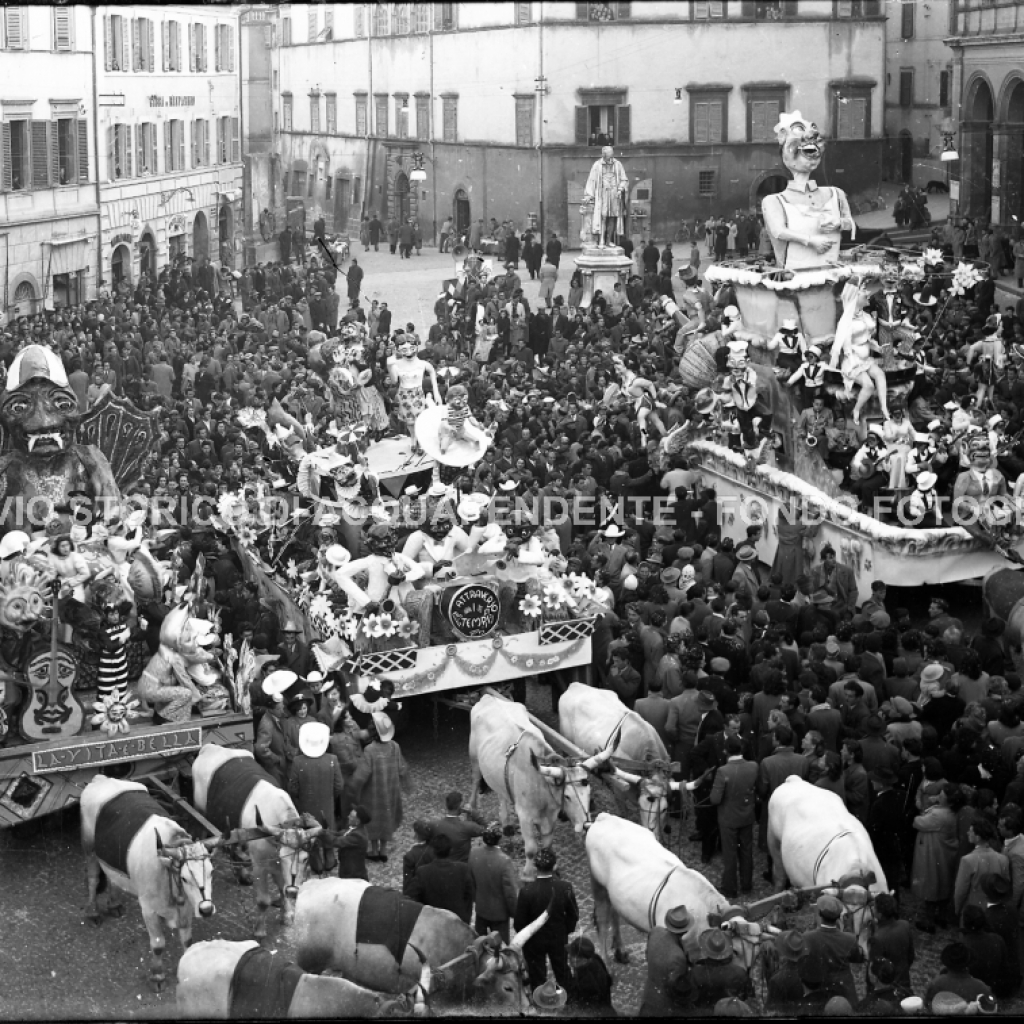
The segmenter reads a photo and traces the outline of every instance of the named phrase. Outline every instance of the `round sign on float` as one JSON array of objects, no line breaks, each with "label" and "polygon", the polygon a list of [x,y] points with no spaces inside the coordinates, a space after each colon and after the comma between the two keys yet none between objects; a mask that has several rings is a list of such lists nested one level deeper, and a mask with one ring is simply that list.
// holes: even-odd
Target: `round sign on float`
[{"label": "round sign on float", "polygon": [[442,612],[455,634],[463,640],[483,639],[491,634],[498,625],[500,617],[500,602],[496,588],[476,582],[457,585],[446,590],[442,595],[440,604]]}]

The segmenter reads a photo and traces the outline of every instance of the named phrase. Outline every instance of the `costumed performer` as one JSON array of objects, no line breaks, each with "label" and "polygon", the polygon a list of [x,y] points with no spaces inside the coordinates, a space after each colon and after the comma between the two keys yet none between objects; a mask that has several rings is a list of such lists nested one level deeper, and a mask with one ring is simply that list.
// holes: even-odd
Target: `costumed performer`
[{"label": "costumed performer", "polygon": [[885,373],[872,354],[880,350],[873,337],[874,327],[873,319],[866,311],[868,295],[860,281],[848,283],[843,289],[842,298],[844,310],[836,329],[836,335],[831,350],[830,369],[840,369],[845,386],[839,397],[849,400],[853,398],[853,388],[856,384],[859,389],[852,417],[855,424],[859,424],[861,411],[872,396],[876,394],[884,420],[890,418],[887,402],[887,386]]},{"label": "costumed performer", "polygon": [[418,356],[415,342],[405,334],[398,345],[397,354],[388,364],[389,380],[398,386],[396,401],[396,413],[413,441],[413,452],[422,451],[416,437],[415,426],[417,418],[427,407],[423,386],[424,376],[429,380],[435,404],[441,405],[441,401],[436,372],[432,364]]}]

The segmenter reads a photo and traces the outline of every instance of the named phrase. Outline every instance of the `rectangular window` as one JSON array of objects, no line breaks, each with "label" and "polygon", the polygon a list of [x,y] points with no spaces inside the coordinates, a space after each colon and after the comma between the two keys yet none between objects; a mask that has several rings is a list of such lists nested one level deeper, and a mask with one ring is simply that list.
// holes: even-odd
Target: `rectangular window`
[{"label": "rectangular window", "polygon": [[162,38],[163,42],[163,70],[168,71],[181,71],[180,23],[174,21],[168,21],[163,24]]},{"label": "rectangular window", "polygon": [[443,97],[442,101],[443,107],[443,141],[448,142],[457,142],[457,97]]},{"label": "rectangular window", "polygon": [[776,143],[774,127],[778,122],[780,112],[784,109],[784,102],[783,98],[751,97],[748,101],[748,138],[751,143]]},{"label": "rectangular window", "polygon": [[430,8],[432,6],[428,3],[416,3],[414,6],[414,31],[419,34],[429,33],[431,20],[430,15]]},{"label": "rectangular window", "polygon": [[57,176],[56,181],[61,185],[68,185],[78,181],[77,162],[78,141],[77,143],[78,123],[75,118],[59,118],[56,122],[56,135],[57,143],[56,148]]},{"label": "rectangular window", "polygon": [[114,180],[132,177],[131,138],[130,126],[123,124],[114,124],[109,129],[108,155],[110,159],[113,171],[112,176]]},{"label": "rectangular window", "polygon": [[901,6],[901,38],[905,40],[914,38],[915,24],[915,3],[904,0]]},{"label": "rectangular window", "polygon": [[694,96],[691,105],[691,137],[693,144],[714,144],[726,142],[726,101],[724,97],[710,97],[706,95]]},{"label": "rectangular window", "polygon": [[430,99],[426,96],[416,96],[416,138],[419,140],[428,140],[430,135],[430,107],[429,109]]},{"label": "rectangular window", "polygon": [[834,14],[838,18],[861,18],[878,16],[881,12],[881,0],[835,0]]},{"label": "rectangular window", "polygon": [[837,128],[835,137],[840,140],[859,140],[867,137],[868,115],[868,98],[863,96],[837,96],[835,104],[837,108],[836,122]]},{"label": "rectangular window", "polygon": [[128,51],[128,34],[126,30],[126,19],[118,14],[105,17],[104,45],[105,43],[104,64],[106,70],[115,71],[127,71],[131,60]]},{"label": "rectangular window", "polygon": [[328,93],[326,96],[326,130],[328,134],[337,134],[337,98],[335,93]]},{"label": "rectangular window", "polygon": [[60,51],[68,51],[73,49],[73,24],[72,9],[65,6],[53,7],[53,31],[54,49]]},{"label": "rectangular window", "polygon": [[292,131],[292,98],[291,94],[285,94],[282,98],[282,131]]},{"label": "rectangular window", "polygon": [[28,32],[27,17],[27,8],[20,6],[12,6],[4,8],[4,44],[7,49],[18,50],[27,49]]},{"label": "rectangular window", "polygon": [[408,97],[395,96],[395,133],[398,138],[403,139],[409,138],[409,106]]},{"label": "rectangular window", "polygon": [[913,69],[900,69],[899,103],[901,107],[912,107],[914,102],[914,73]]},{"label": "rectangular window", "polygon": [[85,301],[85,271],[75,271],[69,273],[54,275],[52,279],[53,287],[53,299],[54,307],[58,309],[76,306]]},{"label": "rectangular window", "polygon": [[218,163],[225,164],[231,162],[231,119],[227,116],[222,116],[217,119],[217,149]]},{"label": "rectangular window", "polygon": [[328,176],[325,180],[325,197],[327,200],[331,200],[333,193],[333,178]]},{"label": "rectangular window", "polygon": [[523,147],[532,147],[534,143],[534,120],[535,100],[533,96],[515,98],[515,119],[516,145]]},{"label": "rectangular window", "polygon": [[372,5],[373,29],[373,35],[380,37],[389,35],[388,3],[377,3]]},{"label": "rectangular window", "polygon": [[516,3],[516,24],[525,25],[532,23],[532,12],[530,3],[526,2],[522,3]]},{"label": "rectangular window", "polygon": [[358,3],[353,6],[353,33],[356,38],[363,38],[365,35],[365,4]]},{"label": "rectangular window", "polygon": [[942,107],[950,107],[950,89],[951,73],[948,69],[939,72],[939,105]]},{"label": "rectangular window", "polygon": [[215,30],[215,65],[217,71],[233,72],[235,68],[234,49],[234,38],[233,25],[216,25]]},{"label": "rectangular window", "polygon": [[326,4],[324,11],[324,38],[328,40],[333,39],[334,12],[332,4]]},{"label": "rectangular window", "polygon": [[307,21],[308,33],[307,38],[309,42],[315,41],[318,34],[318,9],[317,5],[311,3],[307,8]]},{"label": "rectangular window", "polygon": [[393,28],[393,34],[398,35],[408,34],[410,30],[410,5],[407,3],[397,3],[394,5]]},{"label": "rectangular window", "polygon": [[698,172],[698,191],[701,196],[714,196],[716,193],[716,186],[717,172],[714,170],[702,170]]},{"label": "rectangular window", "polygon": [[[617,20],[628,19],[631,15],[631,4],[620,2],[589,2],[589,3],[576,3],[576,20],[585,20],[597,22],[609,22]],[[517,4],[517,7],[525,7],[529,8],[529,4]],[[526,21],[521,23],[529,23],[529,14]]]},{"label": "rectangular window", "polygon": [[388,137],[388,100],[387,96],[377,96],[375,99],[375,134],[379,137]]},{"label": "rectangular window", "polygon": [[136,127],[136,148],[137,170],[138,175],[149,174],[156,174],[159,170],[157,162],[157,132],[155,123],[143,123]]},{"label": "rectangular window", "polygon": [[454,3],[437,3],[435,6],[435,22],[434,26],[435,30],[446,31],[454,31],[457,26],[457,5]]},{"label": "rectangular window", "polygon": [[204,119],[197,119],[193,121],[192,134],[192,167],[200,167],[209,166],[209,123]]},{"label": "rectangular window", "polygon": [[290,17],[283,17],[281,24],[281,45],[289,47],[292,43],[292,22]]},{"label": "rectangular window", "polygon": [[320,93],[315,93],[310,95],[310,129],[312,133],[320,133]]},{"label": "rectangular window", "polygon": [[367,125],[368,102],[366,96],[356,96],[355,101],[356,108],[355,110],[356,132],[357,136],[364,137],[368,134]]},{"label": "rectangular window", "polygon": [[2,124],[2,162],[3,188],[9,190],[26,190],[29,185],[29,122],[25,120],[16,120]]},{"label": "rectangular window", "polygon": [[612,104],[589,104],[591,105],[576,107],[576,142],[581,145],[600,146],[616,144],[619,139],[617,129],[617,113],[626,108]]},{"label": "rectangular window", "polygon": [[726,13],[725,4],[725,0],[707,0],[707,2],[695,2],[693,9],[695,20],[723,19]]},{"label": "rectangular window", "polygon": [[165,171],[181,171],[185,169],[185,128],[184,121],[176,119],[165,122],[164,127]]}]

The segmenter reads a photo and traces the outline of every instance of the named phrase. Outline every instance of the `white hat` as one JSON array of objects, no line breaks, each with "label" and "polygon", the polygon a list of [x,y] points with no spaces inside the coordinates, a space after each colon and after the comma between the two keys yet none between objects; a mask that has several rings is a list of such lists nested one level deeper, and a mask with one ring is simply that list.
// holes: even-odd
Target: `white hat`
[{"label": "white hat", "polygon": [[458,505],[457,512],[459,518],[471,522],[479,520],[481,516],[481,508],[475,502],[464,500]]},{"label": "white hat", "polygon": [[986,425],[990,428],[994,427],[999,423],[1003,422],[1003,418],[1000,414],[996,414],[988,420]]},{"label": "white hat", "polygon": [[324,682],[324,674],[318,670],[310,670],[304,680],[308,684],[320,684]]},{"label": "white hat", "polygon": [[625,531],[617,524],[613,522],[608,525],[603,531],[603,534],[606,538],[615,539],[625,536]]},{"label": "white hat", "polygon": [[635,591],[638,586],[638,579],[636,575],[628,575],[623,581],[622,585],[624,590],[631,591]]},{"label": "white hat", "polygon": [[12,530],[5,534],[0,541],[0,559],[23,553],[28,548],[30,541],[30,537],[22,531],[18,530]]},{"label": "white hat", "polygon": [[372,720],[379,737],[382,742],[387,742],[394,738],[395,732],[394,726],[390,717],[385,712],[374,712],[372,715]]},{"label": "white hat", "polygon": [[724,308],[722,315],[724,318],[735,319],[740,317],[740,312],[737,306],[731,305]]},{"label": "white hat", "polygon": [[787,318],[783,320],[780,330],[790,331],[794,331],[799,329],[795,318]]},{"label": "white hat", "polygon": [[934,419],[928,423],[927,428],[929,432],[939,430],[943,428],[943,422],[939,419]]},{"label": "white hat", "polygon": [[263,680],[262,687],[264,694],[277,701],[281,701],[283,693],[297,681],[298,677],[294,671],[284,669],[272,672]]},{"label": "white hat", "polygon": [[448,493],[448,489],[442,482],[436,482],[431,485],[427,493],[429,497],[445,497]]},{"label": "white hat", "polygon": [[929,471],[925,471],[918,474],[916,482],[919,490],[925,491],[933,489],[937,482],[937,475]]},{"label": "white hat", "polygon": [[305,723],[300,727],[298,735],[298,742],[301,753],[314,759],[321,756],[328,750],[330,735],[330,729],[324,722],[315,721]]},{"label": "white hat", "polygon": [[41,345],[34,344],[28,346],[16,355],[7,372],[6,391],[12,391],[19,388],[33,378],[40,377],[47,378],[57,385],[65,388],[69,386],[66,372],[60,359],[55,353]]},{"label": "white hat", "polygon": [[346,548],[339,544],[333,544],[326,549],[324,557],[331,565],[339,568],[345,566],[351,559],[351,554]]}]

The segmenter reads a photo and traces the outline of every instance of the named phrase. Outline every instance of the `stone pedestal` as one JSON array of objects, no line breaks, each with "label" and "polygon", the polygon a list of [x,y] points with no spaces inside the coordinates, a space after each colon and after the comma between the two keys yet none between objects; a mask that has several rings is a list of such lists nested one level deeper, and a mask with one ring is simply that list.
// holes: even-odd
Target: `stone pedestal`
[{"label": "stone pedestal", "polygon": [[601,247],[593,244],[584,244],[581,254],[575,258],[574,262],[583,279],[583,295],[580,301],[581,308],[589,308],[596,290],[600,290],[606,298],[610,296],[617,282],[625,284],[630,273],[633,269],[633,262],[618,245]]}]

